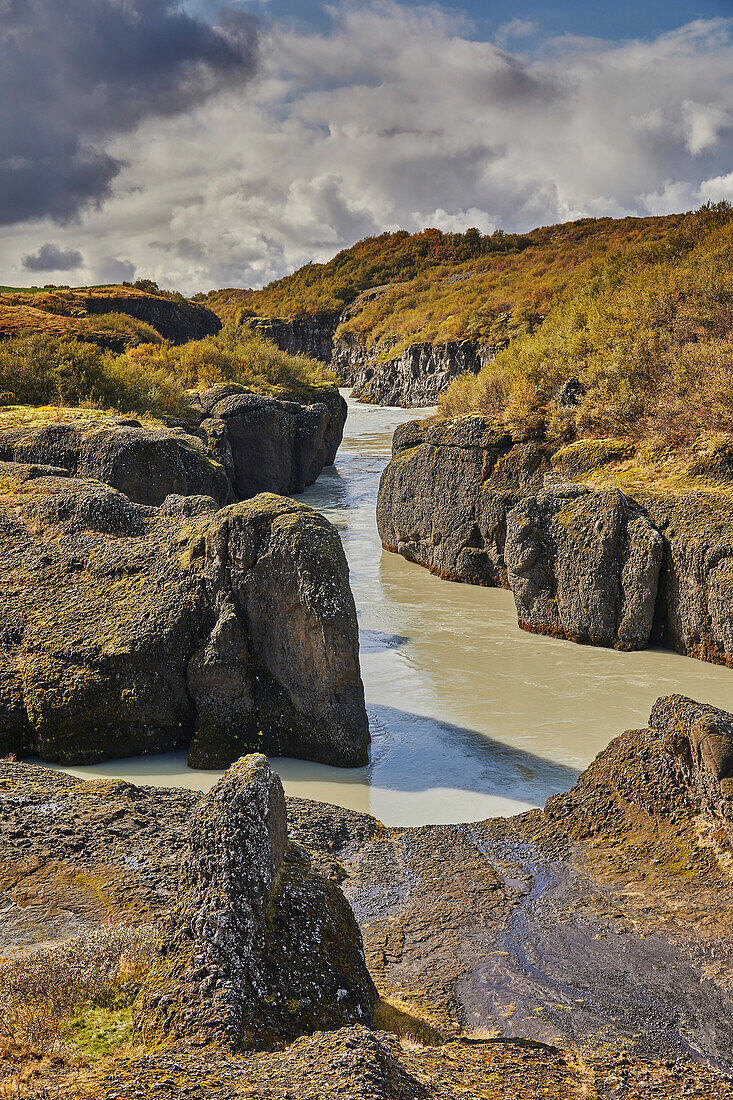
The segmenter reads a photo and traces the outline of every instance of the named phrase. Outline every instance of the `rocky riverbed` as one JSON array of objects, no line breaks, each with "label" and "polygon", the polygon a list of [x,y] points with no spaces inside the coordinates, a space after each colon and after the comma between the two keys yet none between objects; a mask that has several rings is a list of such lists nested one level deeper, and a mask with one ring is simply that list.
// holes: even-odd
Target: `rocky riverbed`
[{"label": "rocky riverbed", "polygon": [[[204,1087],[216,1096],[482,1097],[517,1096],[728,1096],[733,1065],[730,846],[733,833],[733,717],[679,697],[659,700],[646,728],[618,736],[568,793],[550,799],[543,811],[458,826],[388,829],[371,817],[300,799],[288,803],[289,873],[272,877],[285,852],[285,817],[277,783],[257,756],[235,766],[209,796],[106,783],[85,783],[19,763],[0,764],[4,950],[6,956],[32,942],[47,943],[114,917],[133,926],[159,924],[162,932],[134,1011],[144,1047],[123,1047],[96,1064],[39,1063],[37,1077],[73,1081],[77,1096],[194,1096]],[[323,920],[349,922],[344,897],[353,909],[358,929],[318,937],[307,973],[289,972],[292,1004],[282,1025],[260,1028],[242,1044],[240,1021],[246,1020],[254,989],[275,1021],[279,995],[277,955]],[[344,974],[329,1009],[343,1006],[326,1033],[308,1011],[316,989],[328,990],[336,967]],[[189,959],[204,951],[194,983],[167,980],[164,1003],[156,991],[170,967],[181,949]],[[230,983],[234,965],[253,975],[268,957],[261,980]],[[372,1023],[369,984],[362,957],[381,997]],[[175,1009],[175,1026],[157,1023],[162,1003]],[[248,927],[262,930],[242,939],[215,931]],[[279,891],[272,918],[261,915],[273,888]],[[288,891],[305,889],[311,902],[288,903]],[[202,1019],[220,1023],[201,1033]]]}]

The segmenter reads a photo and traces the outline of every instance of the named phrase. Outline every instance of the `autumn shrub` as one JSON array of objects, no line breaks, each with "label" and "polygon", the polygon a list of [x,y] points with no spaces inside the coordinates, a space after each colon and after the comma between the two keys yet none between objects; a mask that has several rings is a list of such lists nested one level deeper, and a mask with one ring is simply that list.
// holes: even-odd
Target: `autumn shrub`
[{"label": "autumn shrub", "polygon": [[[541,325],[512,342],[472,380],[458,378],[440,400],[442,415],[481,410],[512,425],[539,427],[560,439],[584,436],[664,437],[674,446],[688,447],[701,433],[732,430],[733,420],[733,211],[724,203],[688,216],[673,235],[614,254],[595,266],[554,307]],[[565,383],[573,377],[582,385],[577,403],[569,407],[558,399]]]},{"label": "autumn shrub", "polygon": [[112,312],[90,316],[84,319],[84,327],[96,336],[115,340],[126,346],[135,346],[142,343],[163,343],[163,338],[153,326],[126,313]]},{"label": "autumn shrub", "polygon": [[172,372],[150,363],[135,361],[125,355],[117,356],[93,343],[73,338],[34,334],[0,341],[0,392],[12,395],[16,404],[73,406],[86,405],[156,415],[184,415],[189,407],[182,387]]},{"label": "autumn shrub", "polygon": [[334,376],[320,363],[303,355],[292,356],[267,339],[257,334],[247,325],[230,322],[216,335],[176,347],[147,345],[129,350],[126,357],[127,364],[137,364],[140,369],[168,371],[185,389],[203,388],[222,382],[237,383],[252,391],[277,397],[310,400],[335,385]]}]

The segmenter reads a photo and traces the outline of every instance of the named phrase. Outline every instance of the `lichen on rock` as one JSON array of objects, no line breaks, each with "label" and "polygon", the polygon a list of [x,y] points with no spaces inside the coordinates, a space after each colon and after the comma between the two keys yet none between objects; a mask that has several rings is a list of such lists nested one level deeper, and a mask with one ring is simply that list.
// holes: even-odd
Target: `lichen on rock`
[{"label": "lichen on rock", "polygon": [[286,806],[282,786],[263,755],[251,755],[237,761],[200,803],[193,817],[182,864],[178,904],[161,938],[158,956],[138,1005],[138,1023],[143,1036],[223,1045],[235,1050],[267,1046],[318,1030],[371,1022],[376,993],[365,964],[360,932],[340,889],[311,870],[305,851],[288,846]]}]

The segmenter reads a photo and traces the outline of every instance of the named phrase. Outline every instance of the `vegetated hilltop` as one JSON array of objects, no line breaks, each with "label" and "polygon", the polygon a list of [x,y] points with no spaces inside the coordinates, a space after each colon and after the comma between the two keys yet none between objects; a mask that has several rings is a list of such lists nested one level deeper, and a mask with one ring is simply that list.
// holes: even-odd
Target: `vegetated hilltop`
[{"label": "vegetated hilltop", "polygon": [[541,324],[517,338],[475,376],[458,378],[440,401],[443,415],[452,416],[473,412],[489,414],[505,426],[533,431],[564,443],[585,437],[623,437],[646,449],[637,455],[646,465],[665,460],[670,449],[699,451],[702,474],[706,455],[719,476],[728,467],[727,480],[733,475],[733,461],[722,461],[733,452],[733,437],[714,439],[716,433],[733,433],[733,207],[723,202],[669,222],[669,231],[658,240],[643,240],[613,254],[571,283]]},{"label": "vegetated hilltop", "polygon": [[[291,356],[245,326],[228,325],[217,334],[174,347],[160,338],[128,348],[121,355],[69,332],[59,336],[45,331],[0,340],[0,404],[7,406],[88,406],[145,414],[189,418],[191,390],[204,389],[220,383],[233,383],[255,393],[309,403],[334,390],[333,376],[321,365],[303,356]],[[16,415],[11,407],[1,417],[3,423]]]},{"label": "vegetated hilltop", "polygon": [[[615,219],[588,219],[534,230],[525,234],[494,233],[484,236],[476,228],[459,235],[429,228],[415,235],[402,231],[365,239],[323,264],[309,264],[260,290],[220,290],[198,298],[224,319],[237,315],[294,319],[322,314],[334,318],[346,311],[336,332],[337,338],[348,333],[358,336],[366,349],[382,346],[392,356],[411,344],[423,342],[439,343],[468,337],[494,347],[535,328],[566,293],[570,283],[608,255],[671,239],[685,227],[686,215]],[[360,297],[368,289],[376,292]]]},{"label": "vegetated hilltop", "polygon": [[217,333],[221,325],[217,317],[199,304],[189,301],[177,293],[162,291],[150,280],[141,280],[134,284],[88,287],[0,288],[0,338],[38,332],[59,336],[66,335],[93,341],[119,352],[129,345],[166,340],[179,343]]}]

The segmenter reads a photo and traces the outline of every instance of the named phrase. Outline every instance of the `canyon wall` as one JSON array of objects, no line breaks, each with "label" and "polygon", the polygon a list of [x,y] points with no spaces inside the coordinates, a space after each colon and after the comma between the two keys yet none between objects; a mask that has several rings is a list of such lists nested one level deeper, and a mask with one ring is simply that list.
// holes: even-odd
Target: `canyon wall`
[{"label": "canyon wall", "polygon": [[[420,422],[405,423],[395,432],[392,459],[383,473],[378,494],[377,519],[382,545],[450,580],[512,589],[521,628],[578,642],[624,649],[640,649],[652,641],[693,657],[733,666],[733,622],[730,611],[733,588],[733,504],[722,489],[625,493],[618,488],[598,489],[568,477],[551,444],[498,431],[486,417],[470,416],[431,425]],[[590,442],[595,449],[604,462],[602,441]]]}]

